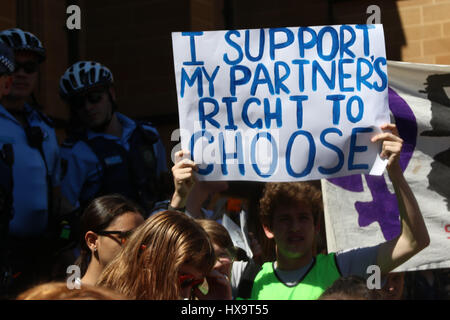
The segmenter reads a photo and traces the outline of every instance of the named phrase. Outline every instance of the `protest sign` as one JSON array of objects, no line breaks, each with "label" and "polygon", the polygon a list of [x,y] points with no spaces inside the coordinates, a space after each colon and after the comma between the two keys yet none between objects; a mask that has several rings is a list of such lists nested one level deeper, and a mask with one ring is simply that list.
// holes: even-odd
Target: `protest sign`
[{"label": "protest sign", "polygon": [[381,131],[378,126],[389,121],[387,94],[387,73],[383,29],[381,25],[337,25],[339,26],[299,27],[199,32],[177,32],[172,34],[174,61],[180,123],[181,147],[190,151],[195,162],[200,165],[199,179],[210,180],[293,181],[343,176],[358,173],[382,174],[386,163],[378,157],[380,145],[371,143],[370,138]]},{"label": "protest sign", "polygon": [[[389,106],[400,135],[404,141],[400,161],[406,179],[416,197],[430,236],[430,245],[393,271],[407,271],[442,268],[450,268],[450,190],[449,186],[450,172],[450,66],[430,65],[388,61],[389,83]],[[352,176],[322,180],[327,240],[327,245],[330,252],[357,247],[371,246],[394,238],[400,234],[400,224],[398,206],[391,182],[387,176],[352,175]]]}]

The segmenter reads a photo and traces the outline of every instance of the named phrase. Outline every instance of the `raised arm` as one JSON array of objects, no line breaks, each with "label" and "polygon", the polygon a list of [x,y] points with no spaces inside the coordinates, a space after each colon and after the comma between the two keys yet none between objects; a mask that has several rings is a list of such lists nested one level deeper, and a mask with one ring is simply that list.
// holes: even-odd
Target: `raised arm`
[{"label": "raised arm", "polygon": [[175,155],[175,159],[176,163],[172,168],[173,179],[175,191],[174,192],[171,199],[170,206],[174,208],[184,208],[186,205],[187,198],[193,187],[196,182],[196,178],[193,171],[199,170],[197,166],[192,160],[187,159],[183,159],[183,157],[187,152],[182,150],[183,151],[178,151]]},{"label": "raised arm", "polygon": [[430,241],[428,232],[425,224],[417,201],[413,193],[405,179],[401,168],[399,164],[399,157],[403,142],[399,136],[397,128],[394,124],[384,124],[380,129],[391,131],[379,134],[372,138],[372,142],[383,141],[380,157],[388,159],[387,170],[393,185],[398,202],[401,222],[401,233],[395,238],[380,245],[377,257],[377,263],[383,275],[388,273],[428,246]]}]

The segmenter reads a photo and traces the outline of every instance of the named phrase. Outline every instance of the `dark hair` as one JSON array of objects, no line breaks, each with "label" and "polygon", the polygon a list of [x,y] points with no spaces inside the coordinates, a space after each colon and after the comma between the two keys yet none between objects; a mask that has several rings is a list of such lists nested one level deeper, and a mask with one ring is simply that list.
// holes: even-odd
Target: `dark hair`
[{"label": "dark hair", "polygon": [[91,201],[84,211],[81,218],[81,226],[80,241],[81,251],[80,256],[75,263],[80,267],[81,275],[84,275],[87,269],[90,260],[91,252],[86,243],[85,238],[85,234],[89,231],[98,232],[105,229],[119,216],[127,212],[131,212],[143,215],[142,210],[138,205],[131,200],[119,194],[112,194],[99,197]]},{"label": "dark hair", "polygon": [[379,298],[378,293],[374,290],[368,289],[365,279],[361,277],[357,276],[348,276],[346,277],[342,277],[338,279],[328,288],[323,292],[319,299],[320,300],[375,300]]}]

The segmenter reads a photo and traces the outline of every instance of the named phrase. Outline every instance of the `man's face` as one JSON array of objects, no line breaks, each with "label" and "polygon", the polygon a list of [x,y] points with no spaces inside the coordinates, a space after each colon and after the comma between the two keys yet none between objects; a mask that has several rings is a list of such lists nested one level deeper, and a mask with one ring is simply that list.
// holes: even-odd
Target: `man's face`
[{"label": "man's face", "polygon": [[264,229],[267,237],[275,240],[277,248],[277,253],[288,259],[294,259],[302,257],[306,253],[312,250],[315,235],[317,230],[314,224],[312,209],[307,203],[300,202],[295,205],[284,204],[279,206],[275,209],[271,228],[264,226]]},{"label": "man's face", "polygon": [[9,75],[3,74],[5,75],[0,75],[0,99],[10,93],[12,81],[12,77]]},{"label": "man's face", "polygon": [[39,68],[38,58],[36,54],[32,52],[28,51],[15,51],[16,70],[13,74],[13,81],[10,93],[11,96],[15,98],[26,98],[30,96],[35,88],[37,84],[38,80],[38,66]]},{"label": "man's face", "polygon": [[[75,111],[78,117],[87,128],[92,129],[98,128],[104,124],[111,117],[112,113],[113,106],[108,94],[108,89],[100,88],[96,88],[85,93],[79,96],[72,100],[71,106]],[[110,94],[114,97],[112,89],[110,87]]]}]

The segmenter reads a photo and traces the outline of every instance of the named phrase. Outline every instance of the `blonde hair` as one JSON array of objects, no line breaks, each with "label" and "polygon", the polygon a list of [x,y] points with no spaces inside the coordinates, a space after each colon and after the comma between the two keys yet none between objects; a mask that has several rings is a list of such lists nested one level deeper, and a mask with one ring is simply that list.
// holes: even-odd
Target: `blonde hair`
[{"label": "blonde hair", "polygon": [[118,255],[105,267],[96,284],[111,288],[133,299],[142,300],[174,300],[180,298],[180,287],[178,282],[179,270],[183,264],[189,264],[205,274],[212,270],[215,260],[214,250],[208,234],[195,220],[182,213],[174,211],[163,211],[152,216],[148,219],[136,230]]},{"label": "blonde hair", "polygon": [[25,291],[18,295],[17,300],[127,300],[127,298],[107,288],[102,288],[86,284],[82,284],[80,289],[69,289],[66,282],[50,282],[48,283],[40,284]]}]

